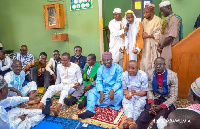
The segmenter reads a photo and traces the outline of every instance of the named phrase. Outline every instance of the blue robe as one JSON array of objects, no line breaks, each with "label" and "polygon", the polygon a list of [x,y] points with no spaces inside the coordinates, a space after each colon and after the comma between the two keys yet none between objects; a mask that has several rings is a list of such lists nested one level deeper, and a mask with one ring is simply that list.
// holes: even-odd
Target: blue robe
[{"label": "blue robe", "polygon": [[[93,89],[89,90],[87,98],[87,110],[91,111],[91,112],[95,113],[94,109],[95,105],[98,105],[100,107],[109,107],[115,110],[119,110],[121,106],[121,104],[123,97],[123,92],[121,78],[123,72],[122,67],[115,63],[112,63],[112,66],[109,68],[107,68],[103,65],[98,69],[97,74],[96,85]],[[108,93],[113,89],[115,90],[114,95],[114,100],[110,101],[110,98],[108,97]],[[100,91],[103,91],[105,95],[105,97],[103,103],[101,103],[99,102],[100,96]]]}]

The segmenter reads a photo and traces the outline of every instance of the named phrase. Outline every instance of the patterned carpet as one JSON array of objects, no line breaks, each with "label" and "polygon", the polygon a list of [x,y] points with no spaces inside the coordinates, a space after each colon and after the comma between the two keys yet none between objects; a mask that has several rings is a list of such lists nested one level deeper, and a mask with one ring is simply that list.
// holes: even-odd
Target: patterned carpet
[{"label": "patterned carpet", "polygon": [[[79,121],[84,124],[85,123],[91,124],[104,127],[105,128],[117,128],[121,121],[125,118],[122,109],[118,112],[113,110],[109,108],[103,108],[105,109],[99,108],[98,107],[94,110],[96,111],[96,115],[92,118],[84,120],[78,119],[77,114],[78,114],[85,111],[85,109],[81,110],[78,109],[78,105],[76,104],[70,107],[69,107],[65,105],[62,108],[59,114],[59,117],[67,118],[72,119],[76,119],[74,120]],[[186,99],[184,99],[178,98],[176,107],[178,108],[182,108],[186,107],[190,105],[189,101]],[[53,106],[56,106],[58,99],[56,98],[52,98]],[[152,122],[148,129],[151,129],[151,125],[153,124]],[[37,106],[35,105],[31,106],[33,107]],[[52,116],[54,115],[52,114],[51,114]],[[103,113],[104,115],[101,114]],[[71,129],[73,129],[72,127]]]},{"label": "patterned carpet", "polygon": [[[116,111],[108,107],[106,108],[101,108],[96,106],[95,109],[95,115],[93,117],[83,120],[80,121],[92,124],[99,126],[111,128],[117,128],[121,121],[124,115],[123,113],[123,109],[122,108],[118,111]],[[86,108],[84,108],[84,109],[78,112],[74,115],[73,119],[78,119],[78,114],[86,111]]]}]

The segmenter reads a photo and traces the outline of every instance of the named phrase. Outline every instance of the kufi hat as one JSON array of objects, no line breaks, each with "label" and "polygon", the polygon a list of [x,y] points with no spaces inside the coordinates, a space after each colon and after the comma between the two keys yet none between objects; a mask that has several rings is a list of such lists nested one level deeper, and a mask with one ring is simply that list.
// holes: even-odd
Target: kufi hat
[{"label": "kufi hat", "polygon": [[194,93],[199,97],[200,97],[200,77],[198,78],[191,84],[191,88]]},{"label": "kufi hat", "polygon": [[102,55],[102,59],[112,59],[112,53],[110,52],[104,52]]},{"label": "kufi hat", "polygon": [[0,75],[0,90],[4,88],[7,84],[8,83],[4,80],[3,76]]},{"label": "kufi hat", "polygon": [[169,1],[164,1],[159,4],[159,8],[165,7],[166,6],[171,5]]},{"label": "kufi hat", "polygon": [[155,5],[154,4],[150,3],[146,3],[145,6],[153,7],[154,9]]},{"label": "kufi hat", "polygon": [[113,11],[113,13],[121,13],[121,9],[119,8],[115,8]]}]

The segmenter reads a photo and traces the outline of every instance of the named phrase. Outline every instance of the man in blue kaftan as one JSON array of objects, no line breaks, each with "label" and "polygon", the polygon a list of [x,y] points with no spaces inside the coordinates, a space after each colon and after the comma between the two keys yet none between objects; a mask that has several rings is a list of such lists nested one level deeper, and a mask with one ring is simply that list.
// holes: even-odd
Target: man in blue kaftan
[{"label": "man in blue kaftan", "polygon": [[95,112],[94,110],[95,106],[96,105],[100,107],[109,107],[115,110],[119,110],[121,106],[121,104],[123,97],[123,92],[121,78],[123,72],[122,67],[115,63],[112,63],[112,54],[109,52],[104,52],[102,55],[102,60],[104,65],[103,65],[98,69],[97,73],[96,86],[88,92],[87,101],[87,108],[86,112],[79,114],[78,117],[84,119],[94,116]]}]

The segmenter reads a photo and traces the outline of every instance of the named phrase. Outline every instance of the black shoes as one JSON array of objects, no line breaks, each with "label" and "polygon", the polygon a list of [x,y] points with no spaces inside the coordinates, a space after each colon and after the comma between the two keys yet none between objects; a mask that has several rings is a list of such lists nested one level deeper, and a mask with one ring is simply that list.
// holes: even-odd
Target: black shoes
[{"label": "black shoes", "polygon": [[64,99],[64,103],[68,106],[72,106],[73,105],[78,101],[75,97],[71,96],[70,98],[66,98]]},{"label": "black shoes", "polygon": [[84,108],[87,104],[87,97],[85,96],[83,100],[79,103],[78,108],[80,109]]}]

